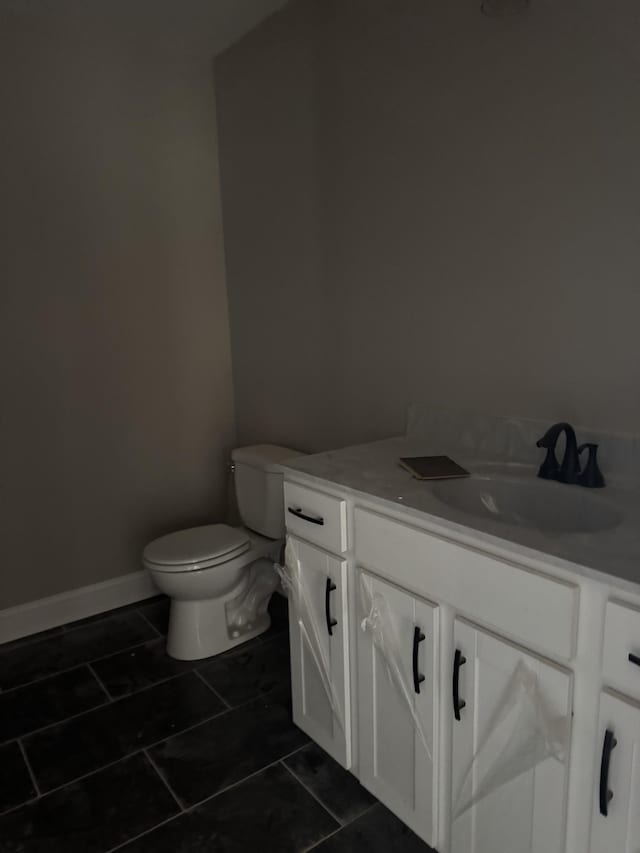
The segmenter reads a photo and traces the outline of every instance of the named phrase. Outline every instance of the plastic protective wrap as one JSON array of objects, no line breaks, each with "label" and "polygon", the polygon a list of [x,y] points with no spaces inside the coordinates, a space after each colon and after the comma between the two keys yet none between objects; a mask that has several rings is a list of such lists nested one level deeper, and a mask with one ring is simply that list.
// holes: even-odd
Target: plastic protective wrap
[{"label": "plastic protective wrap", "polygon": [[258,559],[249,568],[247,584],[239,595],[226,604],[226,612],[228,629],[231,637],[238,637],[246,633],[252,632],[268,619],[267,610],[270,599],[279,584],[279,576],[272,561],[267,559]]},{"label": "plastic protective wrap", "polygon": [[295,542],[288,536],[284,556],[284,566],[280,565],[275,566],[283,588],[289,600],[289,607],[295,615],[307,648],[310,652],[337,723],[344,730],[345,712],[340,698],[332,683],[328,643],[326,639],[326,628],[316,615],[316,609],[313,605],[311,596]]},{"label": "plastic protective wrap", "polygon": [[371,636],[373,642],[385,664],[388,676],[403,699],[411,716],[416,731],[425,748],[430,759],[432,759],[432,749],[420,717],[416,710],[414,698],[415,694],[413,684],[408,679],[402,661],[406,654],[406,650],[400,642],[393,619],[384,596],[378,592],[374,593],[364,575],[360,575],[359,589],[361,616],[360,629]]},{"label": "plastic protective wrap", "polygon": [[567,762],[570,731],[569,717],[554,714],[545,698],[537,676],[524,662],[520,660],[507,684],[485,734],[469,764],[458,790],[454,792],[452,812],[455,820],[489,795],[548,759],[552,759],[563,764]]}]

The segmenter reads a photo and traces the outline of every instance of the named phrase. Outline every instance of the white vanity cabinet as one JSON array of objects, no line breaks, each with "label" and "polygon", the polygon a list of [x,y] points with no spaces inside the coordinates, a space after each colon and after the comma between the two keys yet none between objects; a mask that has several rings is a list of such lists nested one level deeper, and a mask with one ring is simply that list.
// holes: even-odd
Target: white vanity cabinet
[{"label": "white vanity cabinet", "polygon": [[640,609],[620,601],[610,600],[606,607],[603,658],[603,678],[607,688],[601,693],[598,724],[598,736],[595,760],[596,783],[594,792],[591,849],[591,853],[640,853]]},{"label": "white vanity cabinet", "polygon": [[349,666],[348,621],[346,587],[347,561],[292,536],[291,543],[298,563],[288,569],[298,575],[290,580],[299,595],[299,606],[290,608],[289,616],[290,624],[293,716],[295,723],[346,769],[351,766],[351,707],[349,685]]},{"label": "white vanity cabinet", "polygon": [[603,661],[604,680],[606,685],[640,702],[640,610],[617,601],[609,601],[606,608]]},{"label": "white vanity cabinet", "polygon": [[591,853],[640,853],[640,706],[605,691],[601,695],[599,726],[599,748],[597,752],[596,785],[592,828]]},{"label": "white vanity cabinet", "polygon": [[[365,572],[358,572],[356,594],[362,603],[371,603],[370,620],[378,623],[366,630],[366,623],[357,631],[357,658],[359,777],[363,785],[383,802],[430,845],[436,844],[437,802],[437,715],[439,683],[437,607]],[[367,616],[361,606],[358,618]]]},{"label": "white vanity cabinet", "polygon": [[569,739],[568,723],[571,713],[571,677],[569,673],[459,619],[454,625],[454,656],[451,669],[453,730],[452,737],[452,814],[451,853],[564,853]]},{"label": "white vanity cabinet", "polygon": [[291,473],[293,481],[284,483],[288,534],[296,552],[293,569],[301,574],[304,601],[290,607],[294,721],[438,853],[640,853],[640,594],[588,575],[581,567],[488,541],[469,530],[444,527],[438,519],[337,485]]}]

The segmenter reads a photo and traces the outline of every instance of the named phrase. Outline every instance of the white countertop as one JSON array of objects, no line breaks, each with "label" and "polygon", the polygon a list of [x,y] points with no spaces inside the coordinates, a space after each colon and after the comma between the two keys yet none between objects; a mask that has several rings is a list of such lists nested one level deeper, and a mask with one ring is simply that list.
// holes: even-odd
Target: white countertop
[{"label": "white countertop", "polygon": [[[495,519],[475,516],[443,503],[433,492],[434,481],[418,481],[397,463],[398,457],[428,455],[435,452],[426,438],[399,437],[293,459],[282,466],[286,474],[302,476],[321,487],[334,488],[396,512],[401,512],[438,533],[476,546],[515,561],[541,561],[556,568],[589,577],[622,591],[640,595],[640,491],[609,485],[600,490],[586,490],[582,487],[538,480],[548,490],[576,490],[576,500],[580,499],[580,492],[588,491],[591,499],[609,503],[622,513],[622,520],[616,527],[591,533],[552,532],[514,525]],[[536,479],[537,467],[492,459],[478,460],[450,451],[451,456],[473,474],[495,473],[512,475],[520,479]]]}]

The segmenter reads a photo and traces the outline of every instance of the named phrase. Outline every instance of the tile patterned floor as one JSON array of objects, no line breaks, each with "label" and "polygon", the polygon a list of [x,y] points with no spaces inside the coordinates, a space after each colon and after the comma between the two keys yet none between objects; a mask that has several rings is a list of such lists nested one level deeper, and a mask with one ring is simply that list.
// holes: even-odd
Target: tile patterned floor
[{"label": "tile patterned floor", "polygon": [[195,853],[302,852],[341,853],[426,853],[430,850],[293,724],[291,717],[286,601],[277,596],[272,600],[272,626],[269,632],[235,650],[208,660],[188,663],[171,660],[163,650],[168,618],[168,601],[159,598],[0,646],[0,853]]}]

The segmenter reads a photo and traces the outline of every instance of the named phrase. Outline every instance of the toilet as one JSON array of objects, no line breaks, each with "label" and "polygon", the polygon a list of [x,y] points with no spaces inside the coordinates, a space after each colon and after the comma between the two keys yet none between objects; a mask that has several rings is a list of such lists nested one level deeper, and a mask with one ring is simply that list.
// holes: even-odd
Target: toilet
[{"label": "toilet", "polygon": [[267,607],[270,597],[279,582],[272,564],[279,559],[284,530],[283,489],[280,463],[302,454],[287,448],[267,444],[234,449],[231,455],[237,502],[243,526],[233,527],[223,524],[212,524],[178,531],[156,539],[146,546],[143,553],[143,565],[149,570],[158,589],[171,599],[167,647],[167,654],[181,660],[193,660],[219,654],[266,631],[271,624]]}]

